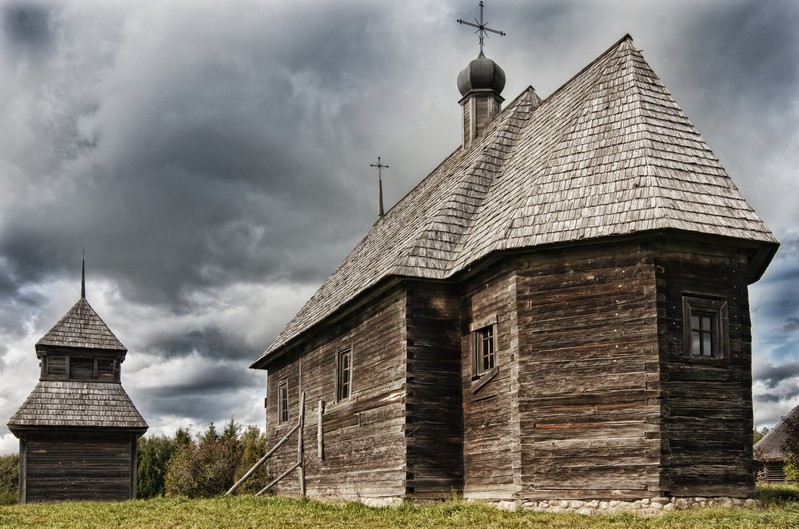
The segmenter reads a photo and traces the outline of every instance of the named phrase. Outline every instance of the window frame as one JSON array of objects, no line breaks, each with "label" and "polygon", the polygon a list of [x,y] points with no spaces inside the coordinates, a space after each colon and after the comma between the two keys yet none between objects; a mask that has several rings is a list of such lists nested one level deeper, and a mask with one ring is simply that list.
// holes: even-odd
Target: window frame
[{"label": "window frame", "polygon": [[278,406],[277,414],[278,424],[283,424],[288,422],[289,418],[289,405],[288,380],[283,380],[279,382],[277,389],[277,408]]},{"label": "window frame", "polygon": [[[338,351],[336,358],[336,402],[348,400],[352,397],[353,367],[353,354],[352,347],[348,347]],[[346,376],[346,382],[342,380]]]},{"label": "window frame", "polygon": [[[497,316],[495,314],[488,317],[472,322],[469,327],[471,344],[472,370],[472,375],[473,379],[477,379],[498,369],[498,333]],[[489,359],[488,365],[484,362],[487,356]],[[490,349],[486,355],[486,347]]]},{"label": "window frame", "polygon": [[[728,302],[723,298],[693,294],[684,294],[682,299],[683,311],[683,355],[693,358],[722,359],[729,357]],[[698,333],[699,352],[694,352],[694,337]],[[710,350],[708,355],[705,349],[705,336],[710,338]],[[699,324],[695,326],[693,318],[699,318]]]}]

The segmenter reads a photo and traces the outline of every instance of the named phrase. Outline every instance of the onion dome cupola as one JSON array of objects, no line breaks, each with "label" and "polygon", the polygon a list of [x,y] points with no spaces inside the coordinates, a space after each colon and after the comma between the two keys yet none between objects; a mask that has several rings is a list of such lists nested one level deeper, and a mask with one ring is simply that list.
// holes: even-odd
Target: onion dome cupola
[{"label": "onion dome cupola", "polygon": [[500,94],[505,85],[505,71],[494,61],[486,57],[481,50],[479,56],[473,60],[458,74],[457,81],[459,91],[463,97],[459,102],[463,109],[463,145],[465,149],[478,137],[500,111],[503,100]]},{"label": "onion dome cupola", "polygon": [[478,57],[470,62],[458,75],[457,80],[458,88],[462,96],[466,96],[473,91],[482,91],[487,90],[492,91],[499,95],[504,88],[506,79],[504,70],[494,61],[486,57],[482,51],[481,51]]}]

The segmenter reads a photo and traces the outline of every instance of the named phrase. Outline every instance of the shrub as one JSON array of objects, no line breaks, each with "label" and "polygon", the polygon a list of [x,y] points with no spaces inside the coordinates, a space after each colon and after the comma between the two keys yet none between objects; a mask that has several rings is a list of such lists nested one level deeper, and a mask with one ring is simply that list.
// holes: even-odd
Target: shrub
[{"label": "shrub", "polygon": [[799,458],[795,455],[789,455],[784,461],[784,469],[785,479],[788,481],[799,481]]}]

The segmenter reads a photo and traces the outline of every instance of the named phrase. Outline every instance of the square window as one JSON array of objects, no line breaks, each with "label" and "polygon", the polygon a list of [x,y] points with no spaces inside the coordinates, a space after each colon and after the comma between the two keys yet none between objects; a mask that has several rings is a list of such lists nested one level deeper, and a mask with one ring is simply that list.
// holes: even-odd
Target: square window
[{"label": "square window", "polygon": [[347,349],[338,353],[337,366],[337,400],[339,401],[349,399],[351,395],[352,371],[352,354],[351,349]]},{"label": "square window", "polygon": [[279,384],[278,391],[278,423],[282,423],[287,422],[289,418],[288,405],[288,388],[287,381],[284,381]]},{"label": "square window", "polygon": [[697,357],[703,357],[720,358],[726,356],[727,332],[727,304],[725,300],[717,298],[692,296],[683,296],[683,340],[685,353]]}]

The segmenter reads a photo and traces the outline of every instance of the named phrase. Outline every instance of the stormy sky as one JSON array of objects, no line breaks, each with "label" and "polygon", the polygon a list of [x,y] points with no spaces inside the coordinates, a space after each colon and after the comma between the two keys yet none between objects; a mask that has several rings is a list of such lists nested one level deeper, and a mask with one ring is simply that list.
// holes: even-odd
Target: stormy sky
[{"label": "stormy sky", "polygon": [[[377,219],[376,173],[368,166],[380,156],[390,167],[384,174],[385,203],[390,207],[459,145],[461,132],[456,75],[479,52],[475,33],[455,20],[479,17],[477,0],[389,1],[0,0],[0,453],[15,451],[18,443],[4,425],[39,379],[34,344],[79,299],[81,255],[86,254],[87,299],[129,350],[122,382],[154,432],[171,433],[177,427],[234,419],[245,424],[263,424],[264,374],[247,368]],[[487,0],[486,19],[507,36],[489,35],[484,51],[504,68],[508,81],[503,94],[510,101],[530,84],[545,98],[628,32],[749,201],[783,244],[764,277],[750,289],[754,342],[754,410],[757,425],[771,425],[799,402],[799,36],[799,3],[789,0],[625,1]]]}]

